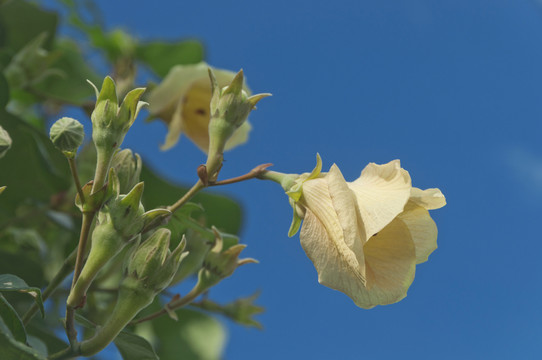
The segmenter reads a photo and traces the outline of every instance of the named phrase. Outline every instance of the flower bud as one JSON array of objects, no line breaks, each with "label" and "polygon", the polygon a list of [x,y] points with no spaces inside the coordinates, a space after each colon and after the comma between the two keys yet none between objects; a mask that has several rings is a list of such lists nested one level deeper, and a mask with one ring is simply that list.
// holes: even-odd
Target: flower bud
[{"label": "flower bud", "polygon": [[116,198],[112,199],[103,206],[98,215],[98,221],[102,224],[107,222],[111,222],[118,233],[125,241],[129,241],[143,229],[144,223],[143,215],[145,211],[141,202],[144,186],[144,182],[139,182],[127,195],[120,195]]},{"label": "flower bud", "polygon": [[58,149],[68,158],[73,159],[75,156],[84,139],[84,129],[82,124],[78,121],[72,118],[64,117],[55,122],[50,129],[50,138],[54,146]]},{"label": "flower bud", "polygon": [[210,104],[211,117],[209,125],[209,148],[208,157],[206,165],[210,179],[214,180],[216,173],[221,168],[223,154],[227,142],[237,129],[242,126],[257,103],[263,98],[272,95],[267,93],[259,94],[248,97],[247,93],[243,90],[244,78],[243,72],[241,69],[227,87],[220,88],[217,80],[211,68],[209,68],[209,75],[212,86],[212,96]]},{"label": "flower bud", "polygon": [[111,166],[114,168],[119,179],[120,185],[120,192],[124,194],[129,192],[139,181],[142,168],[142,163],[141,158],[138,153],[134,154],[130,149],[124,149],[124,150],[117,152],[113,158]]},{"label": "flower bud", "polygon": [[91,116],[93,127],[93,139],[97,148],[104,147],[111,149],[115,149],[120,146],[127,132],[135,120],[141,108],[148,104],[139,100],[146,88],[137,88],[127,93],[121,105],[119,107],[116,92],[116,86],[112,78],[107,76],[104,80],[102,87],[100,91],[89,81],[95,90],[97,98],[95,108]]},{"label": "flower bud", "polygon": [[224,250],[224,242],[220,233],[213,226],[213,231],[215,234],[215,244],[211,250],[207,254],[203,263],[203,268],[200,270],[198,282],[198,287],[201,289],[206,289],[218,283],[223,279],[232,275],[236,268],[242,265],[250,263],[257,263],[258,261],[251,258],[239,259],[239,255],[246,246],[243,244],[236,244]]},{"label": "flower bud", "polygon": [[2,194],[7,187],[5,186],[0,186],[0,194]]},{"label": "flower bud", "polygon": [[97,98],[95,108],[91,116],[93,126],[92,137],[94,143],[97,151],[97,162],[94,187],[100,188],[105,180],[113,156],[122,143],[127,132],[135,120],[140,110],[146,103],[139,100],[146,88],[137,88],[127,93],[121,105],[119,107],[116,92],[116,87],[112,78],[108,76],[104,80],[102,87],[100,91],[89,81],[95,90]]},{"label": "flower bud", "polygon": [[[168,130],[165,142],[161,147],[162,150],[168,150],[176,144],[183,133],[203,152],[208,153],[209,141],[210,103],[212,96],[212,90],[208,72],[209,65],[204,62],[196,64],[174,66],[160,84],[152,90],[149,96],[149,111],[152,118],[158,118],[167,124]],[[225,151],[246,142],[251,126],[247,120],[242,126],[237,129],[226,144]],[[212,68],[220,87],[228,85],[236,75],[232,71]],[[249,88],[245,85],[244,90],[250,94]]]},{"label": "flower bud", "polygon": [[12,140],[7,131],[0,126],[0,158],[2,158],[7,152],[11,147],[12,143]]},{"label": "flower bud", "polygon": [[169,249],[171,231],[167,229],[163,228],[157,230],[144,242],[136,249],[127,267],[127,277],[131,277],[137,279],[138,285],[146,289],[151,289],[157,294],[169,285],[180,264],[186,242],[184,238],[172,253]]}]

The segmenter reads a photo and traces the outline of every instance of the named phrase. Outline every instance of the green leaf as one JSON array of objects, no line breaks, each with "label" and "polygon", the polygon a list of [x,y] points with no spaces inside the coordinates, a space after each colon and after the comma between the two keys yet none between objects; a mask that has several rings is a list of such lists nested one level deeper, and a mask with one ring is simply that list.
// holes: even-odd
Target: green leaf
[{"label": "green leaf", "polygon": [[38,338],[31,335],[28,335],[27,343],[34,349],[39,353],[44,356],[48,356],[48,350],[46,344]]},{"label": "green leaf", "polygon": [[58,22],[58,16],[53,12],[46,11],[40,8],[36,5],[26,1],[9,1],[0,7],[0,47],[10,48],[13,53],[17,52],[40,34],[46,32],[48,37],[45,43],[45,48],[50,49]]},{"label": "green leaf", "polygon": [[202,61],[204,57],[204,50],[203,46],[199,41],[193,40],[187,40],[175,43],[159,42],[151,42],[144,44],[139,44],[136,48],[135,56],[139,60],[144,63],[159,76],[164,77],[169,71],[171,67],[181,64],[194,64]]},{"label": "green leaf", "polygon": [[61,75],[49,76],[34,86],[35,90],[42,94],[46,97],[51,99],[79,105],[83,105],[87,101],[94,96],[94,89],[88,84],[87,79],[95,83],[100,83],[102,79],[87,63],[76,42],[66,39],[55,41],[54,52],[58,57],[52,65]]},{"label": "green leaf", "polygon": [[186,309],[176,310],[179,320],[175,321],[166,316],[155,319],[152,324],[159,341],[158,353],[161,360],[175,360],[179,359],[188,360],[216,360],[221,359],[226,340],[226,333],[219,321],[214,318],[200,312]]},{"label": "green leaf", "polygon": [[5,77],[1,72],[0,74],[0,110],[4,109],[8,102],[10,97],[9,90],[9,86],[7,81]]},{"label": "green leaf", "polygon": [[23,324],[16,311],[6,299],[0,293],[0,317],[4,322],[4,323],[9,329],[15,340],[26,344],[27,339],[26,332]]},{"label": "green leaf", "polygon": [[122,331],[116,338],[114,342],[123,358],[123,359],[128,360],[158,360],[159,358],[155,352],[151,344],[144,338],[132,333],[126,331]]},{"label": "green leaf", "polygon": [[[45,285],[44,270],[42,265],[39,260],[34,257],[24,253],[24,249],[17,253],[0,250],[0,274],[5,273],[16,273],[13,275],[26,279],[31,283],[41,286]],[[0,241],[1,244],[4,239],[2,238]],[[5,192],[2,196],[6,195]]]},{"label": "green leaf", "polygon": [[30,323],[26,329],[28,334],[33,336],[41,340],[46,346],[49,354],[53,354],[58,352],[66,348],[68,344],[57,337],[55,335],[53,331],[51,331],[51,325],[40,324],[35,320]]},{"label": "green leaf", "polygon": [[13,360],[47,360],[39,352],[24,344],[16,340],[9,332],[9,330],[0,317],[0,359]]},{"label": "green leaf", "polygon": [[27,285],[25,281],[18,277],[14,275],[8,274],[2,274],[0,277],[0,291],[9,292],[16,292],[27,293],[32,296],[39,307],[43,318],[45,315],[42,297],[40,288],[35,287],[31,287]]},{"label": "green leaf", "polygon": [[68,189],[71,185],[71,179],[67,161],[60,152],[56,150],[46,135],[20,119],[0,109],[0,119],[2,119],[2,125],[10,135],[13,141],[11,149],[0,161],[0,184],[8,187],[9,191],[4,192],[0,204],[0,218],[5,219],[14,215],[16,208],[27,201],[49,203],[52,195]]},{"label": "green leaf", "polygon": [[[210,227],[213,225],[222,231],[232,234],[238,234],[241,228],[242,214],[241,206],[234,200],[226,196],[212,193],[206,191],[196,195],[191,201],[200,205],[206,210],[203,214],[205,218],[205,226]],[[150,168],[144,165],[141,174],[141,180],[145,182],[145,190],[143,196],[143,202],[146,209],[150,209],[166,205],[172,204],[188,191],[188,188],[183,186],[174,184],[157,176]]]}]

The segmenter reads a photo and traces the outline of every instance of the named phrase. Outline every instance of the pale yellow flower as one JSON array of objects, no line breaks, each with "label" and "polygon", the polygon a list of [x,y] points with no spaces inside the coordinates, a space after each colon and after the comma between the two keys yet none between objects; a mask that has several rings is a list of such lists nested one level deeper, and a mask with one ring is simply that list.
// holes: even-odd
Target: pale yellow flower
[{"label": "pale yellow flower", "polygon": [[412,187],[409,173],[401,167],[398,159],[383,165],[369,164],[354,182],[346,182],[337,166],[333,165],[328,173],[301,176],[294,187],[294,192],[288,192],[298,215],[303,221],[300,236],[302,247],[316,268],[321,284],[345,293],[360,307],[365,308],[394,303],[404,298],[414,278],[416,264],[424,262],[437,247],[437,228],[430,216],[428,210],[440,208],[447,203],[439,189],[422,190]]},{"label": "pale yellow flower", "polygon": [[[210,119],[211,82],[208,71],[209,65],[203,62],[192,65],[178,65],[172,68],[160,84],[149,94],[149,111],[151,116],[161,118],[169,127],[165,142],[161,147],[162,150],[168,150],[176,144],[183,133],[201,150],[207,153],[209,145],[208,127]],[[247,141],[251,125],[247,121],[237,129],[226,144],[225,150],[228,150]],[[213,68],[219,86],[223,87],[229,85],[237,73]],[[249,92],[246,86],[245,91]]]}]

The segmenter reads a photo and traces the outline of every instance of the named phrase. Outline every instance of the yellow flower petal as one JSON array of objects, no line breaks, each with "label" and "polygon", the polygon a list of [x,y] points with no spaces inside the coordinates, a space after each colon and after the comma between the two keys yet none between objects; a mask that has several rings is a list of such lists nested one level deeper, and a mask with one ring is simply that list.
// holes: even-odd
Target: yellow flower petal
[{"label": "yellow flower petal", "polygon": [[325,178],[314,179],[305,183],[303,189],[303,197],[300,204],[309,209],[321,223],[327,233],[327,239],[336,250],[341,262],[346,266],[345,271],[350,271],[360,282],[365,283],[365,272],[363,250],[363,243],[358,230],[358,222],[357,213],[353,196],[336,165]]},{"label": "yellow flower petal", "polygon": [[415,246],[416,260],[417,264],[427,261],[430,254],[437,249],[437,239],[438,231],[435,223],[430,216],[428,211],[424,208],[411,201],[409,201],[405,207],[404,212],[398,216],[406,225],[408,228]]},{"label": "yellow flower petal", "polygon": [[369,238],[380,231],[388,224],[399,214],[401,213],[410,196],[411,186],[411,182],[410,177],[407,171],[401,168],[399,160],[395,160],[383,165],[378,165],[374,163],[370,163],[362,172],[360,178],[348,184],[356,196],[361,217],[365,226],[366,238]]},{"label": "yellow flower petal", "polygon": [[399,301],[405,297],[408,289],[414,279],[416,262],[415,247],[406,224],[398,219],[396,219],[370,239],[364,246],[365,259],[366,263],[368,292],[359,294],[354,300],[358,306],[364,307],[364,308],[394,303]]},{"label": "yellow flower petal", "polygon": [[433,188],[422,190],[418,188],[412,187],[411,192],[410,200],[423,207],[428,210],[438,209],[446,205],[446,200],[444,196],[441,191],[437,188]]},{"label": "yellow flower petal", "polygon": [[329,236],[324,226],[313,212],[307,209],[300,234],[300,241],[303,248],[309,258],[313,263],[318,273],[318,280],[321,284],[342,292],[353,298],[358,294],[365,291],[364,283],[365,279],[358,270],[344,255],[350,251],[345,245],[340,250]]}]

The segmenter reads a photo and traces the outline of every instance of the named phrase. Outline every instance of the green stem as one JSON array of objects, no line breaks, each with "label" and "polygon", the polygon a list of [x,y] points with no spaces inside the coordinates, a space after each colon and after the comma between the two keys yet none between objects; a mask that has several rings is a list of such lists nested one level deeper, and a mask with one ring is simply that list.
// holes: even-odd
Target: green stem
[{"label": "green stem", "polygon": [[97,161],[95,173],[92,190],[92,193],[94,193],[101,189],[104,186],[106,178],[108,174],[109,170],[116,148],[108,151],[104,151],[97,148]]},{"label": "green stem", "polygon": [[124,328],[137,314],[141,310],[150,304],[154,297],[154,293],[145,293],[130,291],[132,290],[121,289],[117,303],[112,313],[103,327],[99,328],[94,336],[90,339],[80,343],[80,354],[83,356],[90,356],[95,354],[103,349],[116,338],[116,337]]},{"label": "green stem", "polygon": [[[84,257],[92,223],[96,212],[84,212],[82,221],[81,230],[77,252],[71,290],[74,287],[81,273]],[[75,329],[74,320],[75,310],[73,307],[67,306],[66,311],[66,332],[71,344],[77,343],[77,333]]]},{"label": "green stem", "polygon": [[270,180],[275,182],[281,185],[286,191],[291,188],[291,187],[295,182],[295,180],[300,176],[296,174],[287,174],[268,170],[264,170],[256,177],[263,180]]},{"label": "green stem", "polygon": [[70,169],[74,182],[82,204],[85,202],[85,198],[82,189],[78,174],[78,173],[75,161],[73,158],[68,158]]},{"label": "green stem", "polygon": [[[49,284],[43,292],[42,295],[43,303],[47,300],[64,280],[73,270],[77,252],[76,252],[75,248],[70,255],[66,258],[63,264]],[[30,321],[38,310],[39,309],[38,305],[34,303],[31,308],[27,311],[22,320],[25,325]]]},{"label": "green stem", "polygon": [[201,180],[198,180],[187,193],[186,193],[176,202],[174,204],[167,207],[167,210],[174,212],[180,208],[188,201],[199,191],[205,187],[205,186]]}]

